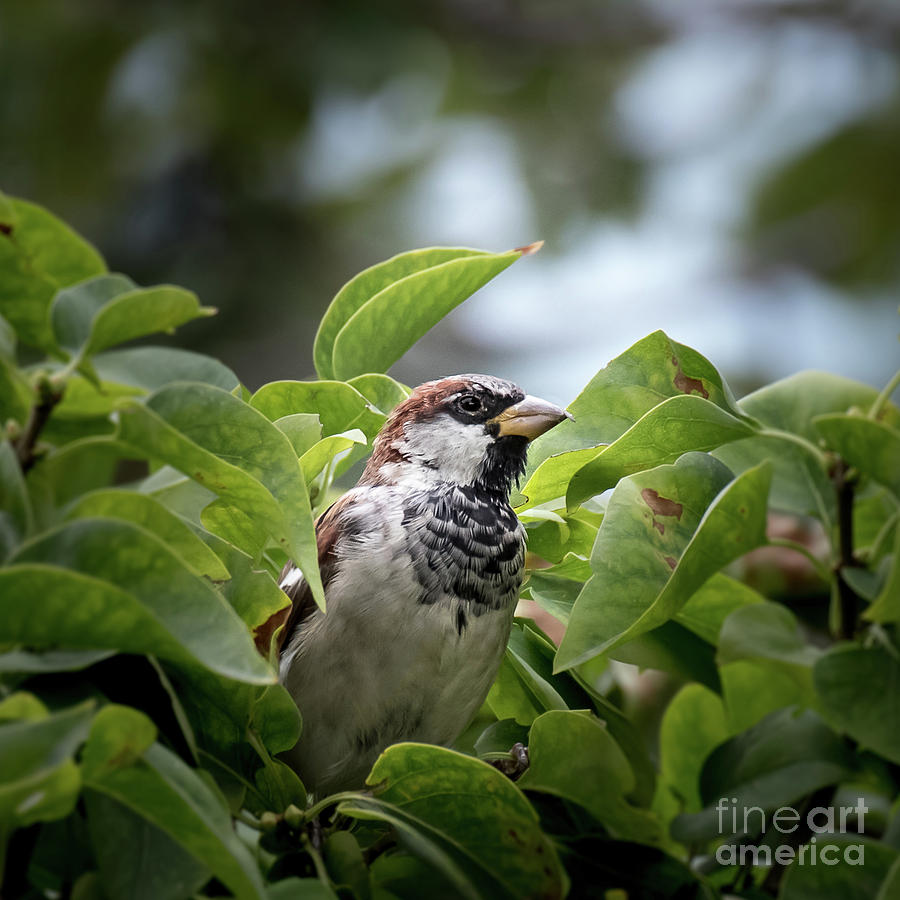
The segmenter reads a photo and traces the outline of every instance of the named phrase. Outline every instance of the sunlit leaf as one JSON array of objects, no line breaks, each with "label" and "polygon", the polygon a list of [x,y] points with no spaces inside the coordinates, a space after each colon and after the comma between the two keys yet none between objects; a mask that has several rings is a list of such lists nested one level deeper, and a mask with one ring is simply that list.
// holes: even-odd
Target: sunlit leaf
[{"label": "sunlit leaf", "polygon": [[43,208],[35,204],[15,198],[4,198],[0,220],[0,268],[3,274],[0,284],[0,312],[15,329],[21,342],[43,348],[52,348],[54,341],[48,317],[50,303],[58,290],[104,272],[104,262],[95,249],[66,225]]},{"label": "sunlit leaf", "polygon": [[724,564],[765,541],[766,497],[771,472],[764,464],[732,480],[729,470],[704,454],[687,454],[672,466],[664,466],[622,479],[613,494],[595,543],[591,562],[594,573],[577,600],[555,663],[558,669],[568,668],[611,649],[662,624],[676,614],[699,587]]}]

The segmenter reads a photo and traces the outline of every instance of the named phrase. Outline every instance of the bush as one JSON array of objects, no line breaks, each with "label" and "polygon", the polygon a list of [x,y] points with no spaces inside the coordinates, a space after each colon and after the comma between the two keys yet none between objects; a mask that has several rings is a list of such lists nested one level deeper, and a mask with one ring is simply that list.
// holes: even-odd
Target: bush
[{"label": "bush", "polygon": [[[534,443],[524,485],[513,499],[528,534],[529,573],[521,594],[567,626],[558,649],[531,619],[517,619],[500,673],[477,720],[453,749],[401,743],[379,757],[366,790],[308,801],[299,778],[277,758],[300,734],[299,713],[252,639],[266,643],[266,622],[287,603],[274,578],[289,556],[305,570],[320,602],[313,521],[339,491],[334,480],[363,458],[388,412],[408,391],[383,372],[448,311],[533,247],[500,254],[440,247],[406,253],[366,270],[341,289],[322,321],[314,348],[319,381],[269,383],[251,395],[221,362],[184,350],[126,342],[211,314],[189,291],[170,286],[143,288],[107,269],[96,251],[48,212],[23,200],[2,199],[0,211],[0,416],[6,425],[0,452],[0,636],[0,773],[0,843],[6,848],[4,895],[172,899],[230,893],[238,898],[575,897],[621,888],[630,897],[780,896],[785,898],[891,896],[900,883],[900,648],[900,414],[884,391],[822,373],[801,373],[736,400],[715,368],[700,354],[656,331],[601,369],[569,408],[575,416]],[[610,660],[671,673],[657,740],[649,740]],[[791,576],[767,598],[735,575],[765,572],[766,552]],[[774,510],[821,540],[766,539]],[[835,863],[778,865],[817,845],[834,843]],[[516,741],[529,747],[530,765],[516,782],[504,774]],[[767,868],[765,844],[782,852]]]}]

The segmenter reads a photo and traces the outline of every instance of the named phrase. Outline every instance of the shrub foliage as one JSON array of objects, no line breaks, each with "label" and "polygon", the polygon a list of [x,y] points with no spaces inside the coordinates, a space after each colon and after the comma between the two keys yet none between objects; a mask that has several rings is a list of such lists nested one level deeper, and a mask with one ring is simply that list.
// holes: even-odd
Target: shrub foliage
[{"label": "shrub foliage", "polygon": [[[900,883],[900,648],[900,414],[889,400],[898,378],[882,391],[825,373],[800,373],[736,400],[716,368],[697,352],[655,331],[601,369],[570,406],[574,417],[537,441],[515,503],[528,532],[529,569],[522,593],[566,626],[558,649],[531,619],[518,619],[498,677],[480,714],[455,749],[403,743],[386,750],[370,773],[370,790],[313,799],[277,754],[293,745],[302,727],[297,709],[254,644],[268,619],[287,604],[275,577],[288,556],[300,563],[320,603],[313,520],[340,491],[335,481],[363,457],[390,410],[408,391],[384,372],[445,313],[534,247],[498,254],[449,247],[410,251],[364,271],[340,290],[322,321],[313,352],[320,381],[276,381],[251,394],[221,362],[186,350],[130,342],[210,314],[190,291],[167,285],[144,288],[108,270],[97,251],[47,211],[21,199],[0,200],[0,560],[0,847],[4,847],[4,896],[174,900],[194,896],[349,898],[598,896],[615,887],[632,897],[809,896],[892,896]],[[716,847],[736,843],[743,823],[716,811],[721,798],[766,812],[838,805],[864,797],[864,868],[842,858],[832,867],[762,865],[716,856]],[[610,661],[629,662],[671,674],[657,740],[650,741]],[[775,585],[769,599],[737,576],[764,553],[806,567],[805,594]],[[766,538],[773,510],[804,522],[819,542]],[[743,842],[805,844],[812,834],[802,825],[793,833],[744,834]],[[514,743],[527,744],[531,764],[516,781],[506,775]]]}]

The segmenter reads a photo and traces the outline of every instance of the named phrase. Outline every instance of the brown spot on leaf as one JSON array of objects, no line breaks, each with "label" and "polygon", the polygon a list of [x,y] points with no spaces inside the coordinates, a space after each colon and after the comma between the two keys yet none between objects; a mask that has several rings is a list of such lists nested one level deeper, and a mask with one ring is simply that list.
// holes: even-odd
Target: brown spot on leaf
[{"label": "brown spot on leaf", "polygon": [[652,523],[653,527],[657,529],[662,536],[665,532],[665,527],[662,523],[658,522],[653,518]]},{"label": "brown spot on leaf", "polygon": [[0,233],[8,237],[12,234],[14,227],[11,223],[0,222]]},{"label": "brown spot on leaf", "polygon": [[709,399],[709,393],[705,388],[701,380],[689,377],[684,374],[680,367],[679,367],[674,379],[673,383],[676,388],[684,393],[689,395],[695,391],[706,399]]},{"label": "brown spot on leaf", "polygon": [[655,515],[666,516],[673,516],[680,520],[683,510],[682,504],[667,498],[660,496],[656,490],[646,488],[641,491],[642,498],[647,504]]},{"label": "brown spot on leaf", "polygon": [[664,556],[665,561],[673,571],[677,565],[677,560],[673,557],[669,556]]}]

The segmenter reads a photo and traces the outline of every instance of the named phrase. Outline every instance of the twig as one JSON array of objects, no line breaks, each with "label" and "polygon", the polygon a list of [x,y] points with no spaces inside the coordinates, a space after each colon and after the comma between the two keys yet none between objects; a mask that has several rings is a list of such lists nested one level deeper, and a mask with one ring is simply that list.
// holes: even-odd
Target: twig
[{"label": "twig", "polygon": [[41,380],[38,385],[38,402],[31,410],[25,428],[15,443],[15,450],[22,472],[27,473],[32,467],[36,461],[38,456],[35,452],[37,440],[50,417],[55,406],[62,400],[63,390],[53,386],[49,380]]}]

